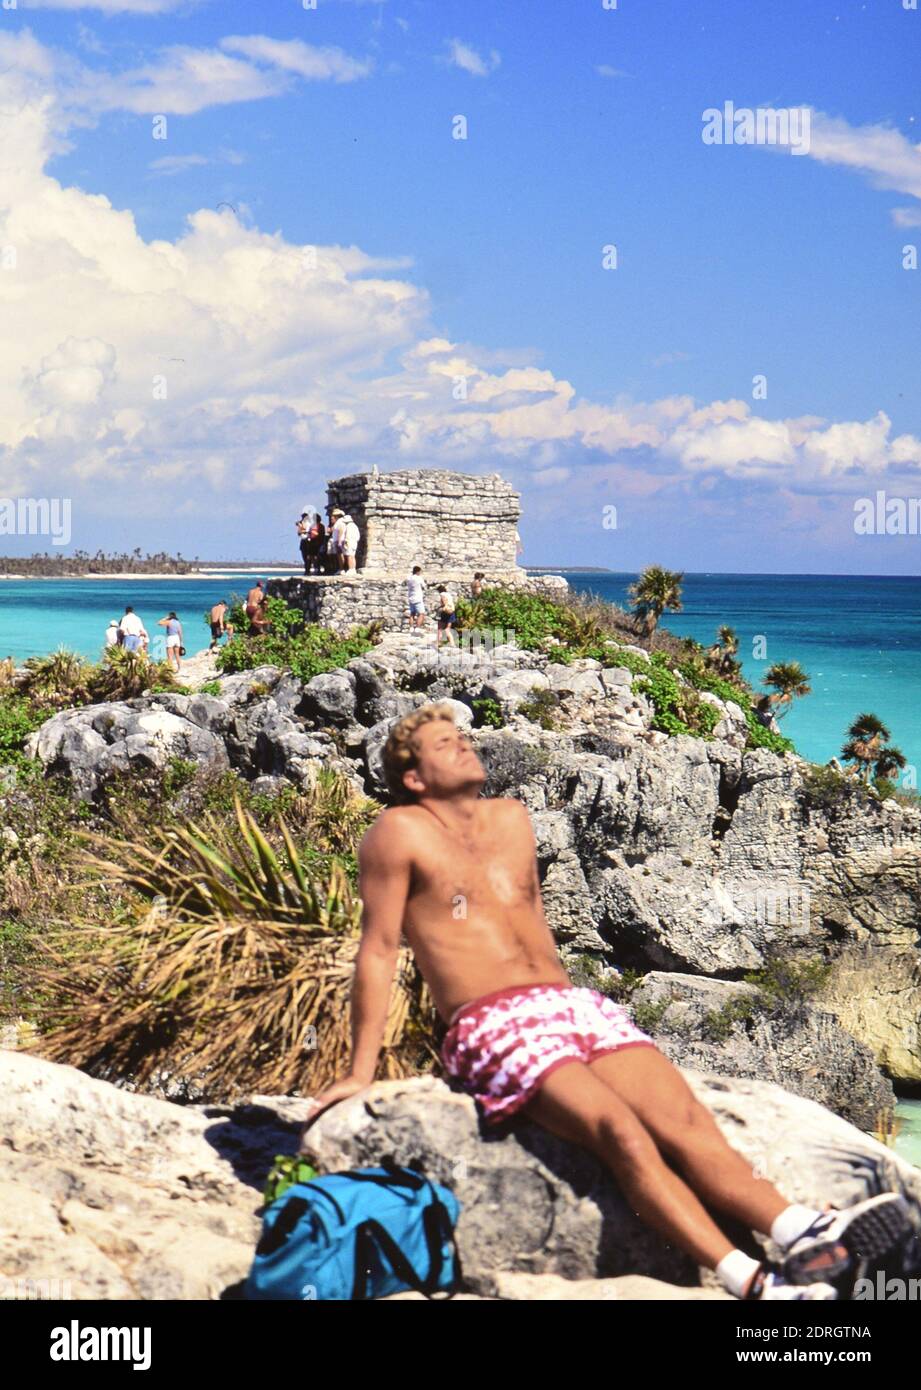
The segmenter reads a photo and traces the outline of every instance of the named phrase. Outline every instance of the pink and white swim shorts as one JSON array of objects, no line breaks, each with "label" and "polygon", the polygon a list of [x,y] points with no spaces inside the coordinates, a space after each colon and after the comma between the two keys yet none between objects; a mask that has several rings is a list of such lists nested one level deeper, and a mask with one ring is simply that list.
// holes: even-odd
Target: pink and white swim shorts
[{"label": "pink and white swim shorts", "polygon": [[480,1103],[487,1123],[497,1123],[521,1109],[534,1095],[548,1075],[558,1067],[572,1061],[589,1063],[604,1055],[631,1046],[655,1046],[654,1041],[637,1027],[624,1008],[593,989],[554,983],[512,986],[468,1002],[453,1013],[440,1053],[446,1072]]}]

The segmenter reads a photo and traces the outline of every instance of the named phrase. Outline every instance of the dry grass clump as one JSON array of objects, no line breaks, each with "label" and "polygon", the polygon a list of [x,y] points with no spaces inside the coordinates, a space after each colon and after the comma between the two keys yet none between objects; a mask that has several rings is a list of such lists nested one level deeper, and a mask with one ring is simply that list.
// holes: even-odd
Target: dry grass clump
[{"label": "dry grass clump", "polygon": [[[254,1092],[313,1094],[347,1071],[351,1052],[349,999],[359,936],[360,906],[342,866],[333,859],[307,872],[286,823],[279,817],[277,851],[237,800],[235,828],[210,817],[184,827],[149,830],[144,840],[87,836],[82,860],[95,880],[101,876],[132,889],[139,908],[125,920],[103,925],[88,922],[41,940],[34,980],[42,996],[46,1031],[28,1049],[99,1075],[120,1075],[142,1085],[164,1075],[198,1085],[215,1101]],[[435,1013],[408,951],[400,956],[378,1074],[395,1078],[425,1070],[435,1058],[430,1036]]]}]

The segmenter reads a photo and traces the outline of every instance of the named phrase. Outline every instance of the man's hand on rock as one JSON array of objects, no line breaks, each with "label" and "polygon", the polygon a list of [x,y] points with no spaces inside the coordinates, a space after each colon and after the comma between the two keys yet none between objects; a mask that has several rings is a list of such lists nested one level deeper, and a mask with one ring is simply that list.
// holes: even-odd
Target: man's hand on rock
[{"label": "man's hand on rock", "polygon": [[365,1079],[348,1075],[334,1083],[312,1100],[310,1113],[301,1130],[299,1138],[299,1147],[303,1145],[304,1138],[308,1130],[324,1111],[333,1105],[351,1097],[367,1087],[371,1083]]}]

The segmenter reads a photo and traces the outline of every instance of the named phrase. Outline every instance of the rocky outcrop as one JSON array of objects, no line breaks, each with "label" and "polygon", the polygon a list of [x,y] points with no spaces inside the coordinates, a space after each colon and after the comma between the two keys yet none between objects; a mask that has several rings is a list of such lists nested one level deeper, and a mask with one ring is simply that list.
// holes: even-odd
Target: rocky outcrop
[{"label": "rocky outcrop", "polygon": [[877,1128],[885,1115],[892,1115],[896,1100],[891,1082],[880,1074],[873,1051],[844,1028],[834,1013],[806,1002],[782,1004],[751,984],[654,971],[646,975],[629,1002],[662,1051],[676,1065],[736,1078],[746,1077],[772,1081],[803,1097],[813,1099],[868,1133]]},{"label": "rocky outcrop", "polygon": [[355,786],[382,797],[381,752],[393,721],[426,700],[450,700],[461,725],[499,718],[503,728],[481,727],[475,736],[489,775],[486,794],[518,796],[535,818],[540,871],[549,919],[568,958],[588,951],[603,964],[737,980],[777,955],[822,958],[836,969],[826,1004],[896,1079],[921,1080],[918,943],[921,932],[921,812],[896,801],[878,802],[852,788],[831,798],[815,792],[807,764],[794,756],[744,748],[742,711],[730,701],[720,706],[716,738],[670,737],[652,727],[653,711],[624,668],[585,659],[567,665],[509,644],[437,649],[425,638],[389,633],[365,655],[305,683],[270,667],[220,679],[220,696],[166,694],[60,713],[33,735],[29,746],[48,771],[70,778],[78,794],[92,797],[114,772],[163,766],[177,756],[209,768],[230,767],[265,792],[307,779],[320,766],[338,766]]},{"label": "rocky outcrop", "polygon": [[[431,1078],[379,1084],[323,1114],[305,1135],[305,1151],[327,1170],[375,1164],[387,1153],[398,1162],[421,1162],[431,1177],[452,1187],[462,1206],[456,1237],[467,1284],[476,1292],[501,1296],[504,1275],[556,1275],[571,1281],[641,1274],[690,1289],[714,1282],[712,1274],[702,1271],[638,1220],[620,1195],[611,1176],[592,1155],[522,1121],[483,1141],[472,1100]],[[686,1078],[701,1101],[710,1108],[730,1143],[793,1200],[844,1205],[880,1190],[902,1190],[913,1203],[921,1229],[921,1174],[894,1156],[892,1152],[812,1102],[791,1095],[765,1081],[720,1079],[687,1071]]]},{"label": "rocky outcrop", "polygon": [[[0,1051],[0,1284],[15,1296],[95,1300],[239,1298],[260,1230],[261,1189],[276,1154],[293,1154],[309,1103],[301,1098],[257,1097],[237,1106],[180,1106],[131,1092],[22,1053]],[[454,1189],[462,1207],[456,1232],[468,1294],[504,1299],[657,1298],[725,1297],[708,1271],[703,1272],[638,1221],[620,1195],[612,1177],[591,1155],[526,1122],[504,1127],[505,1133],[480,1134],[473,1101],[431,1078],[378,1083],[323,1114],[307,1133],[307,1149],[322,1172],[375,1164],[386,1154],[401,1162],[422,1162],[429,1175]],[[722,1080],[689,1072],[686,1077],[733,1144],[792,1200],[846,1204],[878,1190],[899,1190],[921,1212],[921,1175],[885,1148],[827,1112],[766,1082]]]}]

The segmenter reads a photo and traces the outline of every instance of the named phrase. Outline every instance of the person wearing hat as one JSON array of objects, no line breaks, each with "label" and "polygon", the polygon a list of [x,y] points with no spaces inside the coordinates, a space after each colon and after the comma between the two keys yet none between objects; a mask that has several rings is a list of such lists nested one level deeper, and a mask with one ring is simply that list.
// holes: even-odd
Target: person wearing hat
[{"label": "person wearing hat", "polygon": [[327,554],[332,563],[331,567],[332,571],[344,569],[344,560],[343,549],[345,533],[345,514],[341,508],[334,508],[330,514],[331,529],[329,535]]},{"label": "person wearing hat", "polygon": [[108,625],[105,634],[105,648],[109,647],[119,645],[120,637],[118,619],[112,619]]}]

